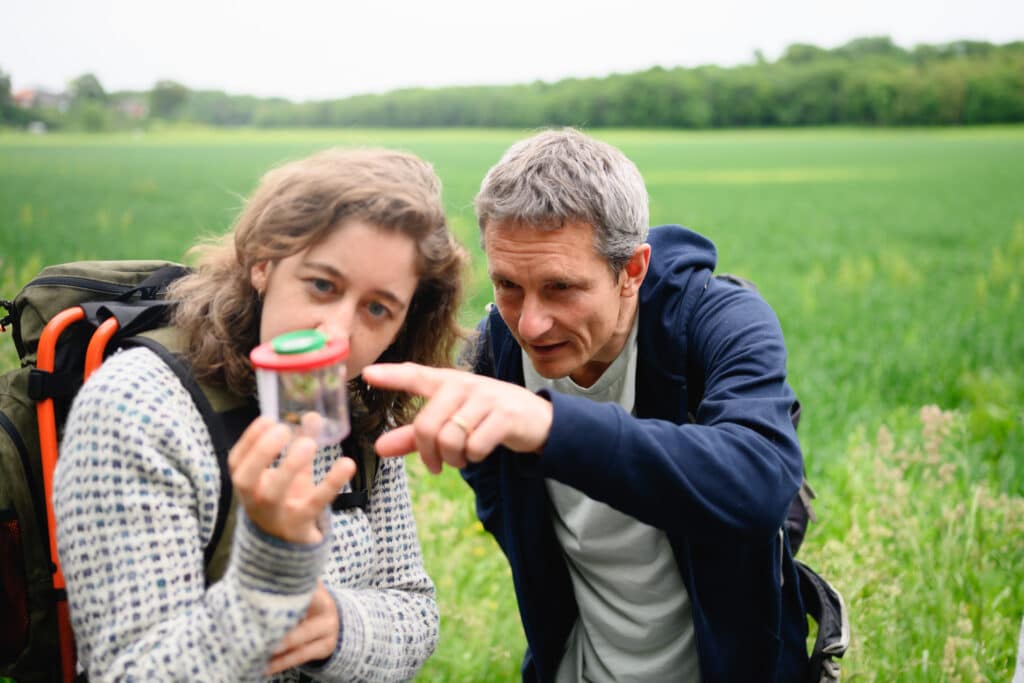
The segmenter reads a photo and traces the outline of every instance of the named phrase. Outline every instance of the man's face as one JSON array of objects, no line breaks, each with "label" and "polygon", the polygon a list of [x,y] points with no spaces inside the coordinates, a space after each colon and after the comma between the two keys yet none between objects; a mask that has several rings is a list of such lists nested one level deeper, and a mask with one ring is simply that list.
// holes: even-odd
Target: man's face
[{"label": "man's face", "polygon": [[646,270],[648,246],[640,247],[642,266],[638,279],[633,261],[616,276],[594,247],[594,229],[588,222],[567,221],[561,228],[547,231],[522,222],[489,222],[484,229],[485,248],[496,304],[503,319],[539,374],[552,379],[568,376],[583,387],[592,385],[622,350],[631,328],[636,308],[636,292]]}]

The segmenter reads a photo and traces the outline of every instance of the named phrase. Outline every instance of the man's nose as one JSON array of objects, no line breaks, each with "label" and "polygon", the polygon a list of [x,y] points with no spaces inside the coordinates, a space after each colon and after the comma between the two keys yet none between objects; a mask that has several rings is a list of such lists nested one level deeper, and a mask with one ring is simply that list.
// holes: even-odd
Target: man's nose
[{"label": "man's nose", "polygon": [[525,297],[518,323],[518,330],[521,337],[526,340],[533,340],[538,339],[552,327],[552,319],[541,302],[535,297]]}]

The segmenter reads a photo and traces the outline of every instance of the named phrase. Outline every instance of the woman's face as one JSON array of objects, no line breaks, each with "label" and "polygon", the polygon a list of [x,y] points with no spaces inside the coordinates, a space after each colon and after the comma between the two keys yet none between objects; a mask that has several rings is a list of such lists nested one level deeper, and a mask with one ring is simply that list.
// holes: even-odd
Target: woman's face
[{"label": "woman's face", "polygon": [[266,342],[280,334],[300,329],[318,329],[330,337],[347,340],[351,349],[346,367],[349,378],[357,376],[365,366],[374,362],[394,340],[402,326],[418,284],[415,244],[410,237],[400,233],[383,231],[368,223],[354,219],[343,222],[324,240],[303,251],[275,262],[262,262],[252,267],[251,284],[264,296],[260,326],[260,342]]}]

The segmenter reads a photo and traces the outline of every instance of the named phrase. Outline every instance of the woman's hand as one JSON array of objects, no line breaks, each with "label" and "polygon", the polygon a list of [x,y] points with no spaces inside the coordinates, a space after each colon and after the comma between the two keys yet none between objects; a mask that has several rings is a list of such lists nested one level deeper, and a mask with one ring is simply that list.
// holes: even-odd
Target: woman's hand
[{"label": "woman's hand", "polygon": [[270,676],[290,668],[315,660],[322,660],[331,656],[336,649],[340,628],[338,613],[334,599],[319,580],[305,616],[284,638],[273,653],[265,674]]},{"label": "woman's hand", "polygon": [[[314,484],[312,466],[316,448],[315,442],[307,437],[292,438],[291,429],[260,416],[245,431],[230,452],[228,462],[234,488],[249,518],[264,532],[285,541],[306,544],[319,543],[324,536],[317,524],[321,512],[355,473],[355,463],[349,458],[339,458],[318,485]],[[271,466],[287,445],[287,450],[275,468]]]}]

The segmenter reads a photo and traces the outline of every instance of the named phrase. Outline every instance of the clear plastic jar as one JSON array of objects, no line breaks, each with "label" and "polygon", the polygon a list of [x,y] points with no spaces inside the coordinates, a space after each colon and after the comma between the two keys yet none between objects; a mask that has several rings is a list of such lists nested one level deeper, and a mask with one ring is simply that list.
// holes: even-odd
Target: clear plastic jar
[{"label": "clear plastic jar", "polygon": [[350,428],[347,399],[345,362],[349,351],[347,342],[329,339],[317,330],[299,330],[278,336],[252,350],[249,356],[255,368],[261,415],[290,426],[296,434],[311,437],[321,446],[338,443],[348,435]]}]

